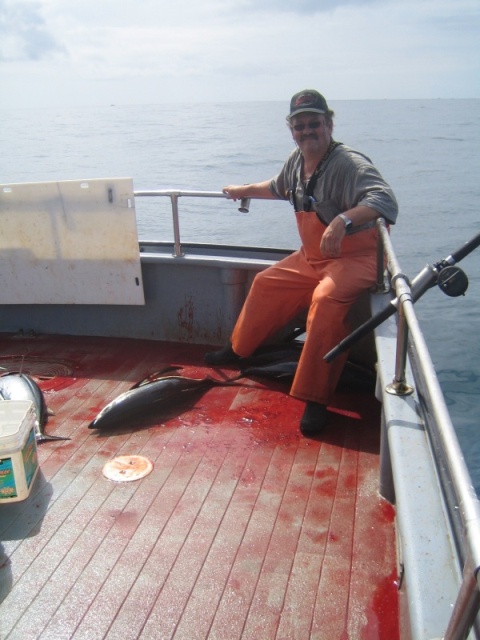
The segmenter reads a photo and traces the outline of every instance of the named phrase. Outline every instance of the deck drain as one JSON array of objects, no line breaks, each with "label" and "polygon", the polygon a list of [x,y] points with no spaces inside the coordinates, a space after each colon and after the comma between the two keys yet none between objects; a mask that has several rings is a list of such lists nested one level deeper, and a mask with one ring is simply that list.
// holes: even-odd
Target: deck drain
[{"label": "deck drain", "polygon": [[146,476],[152,471],[153,467],[152,462],[143,456],[133,455],[120,456],[106,463],[103,469],[103,474],[106,478],[116,482],[127,482],[137,480]]},{"label": "deck drain", "polygon": [[73,373],[73,368],[71,364],[65,361],[32,356],[13,355],[11,356],[0,356],[0,374],[13,373],[23,373],[41,379],[48,379],[56,377],[70,377]]}]

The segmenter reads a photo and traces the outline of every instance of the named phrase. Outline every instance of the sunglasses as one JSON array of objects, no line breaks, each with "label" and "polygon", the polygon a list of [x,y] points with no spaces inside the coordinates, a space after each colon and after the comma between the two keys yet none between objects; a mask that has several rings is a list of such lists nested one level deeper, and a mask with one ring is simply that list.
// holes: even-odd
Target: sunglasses
[{"label": "sunglasses", "polygon": [[305,124],[304,123],[300,124],[292,125],[292,127],[296,132],[300,132],[307,128],[312,130],[320,128],[323,124],[323,123],[319,121],[315,121]]}]

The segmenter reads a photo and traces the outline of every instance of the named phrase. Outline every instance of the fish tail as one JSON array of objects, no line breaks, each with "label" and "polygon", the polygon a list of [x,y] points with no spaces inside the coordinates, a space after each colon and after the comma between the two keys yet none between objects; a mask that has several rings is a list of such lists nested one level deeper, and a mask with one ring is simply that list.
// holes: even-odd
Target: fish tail
[{"label": "fish tail", "polygon": [[45,433],[41,433],[40,435],[36,437],[37,443],[41,444],[42,442],[60,440],[71,440],[71,437],[55,436]]}]

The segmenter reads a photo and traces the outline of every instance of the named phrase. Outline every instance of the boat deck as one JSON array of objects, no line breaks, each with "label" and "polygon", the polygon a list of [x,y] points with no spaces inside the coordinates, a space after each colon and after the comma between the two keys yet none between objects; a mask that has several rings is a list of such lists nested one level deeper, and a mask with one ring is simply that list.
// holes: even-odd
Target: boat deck
[{"label": "boat deck", "polygon": [[[236,386],[215,386],[198,399],[193,407],[174,407],[154,424],[102,434],[86,428],[102,407],[143,377],[168,365],[181,366],[180,375],[200,378],[210,373],[220,379],[234,375],[234,369],[212,369],[203,365],[204,346],[147,341],[99,338],[2,335],[0,339],[0,366],[12,369],[24,356],[23,369],[37,380],[54,415],[49,418],[47,432],[72,439],[45,443],[37,447],[41,471],[26,501],[0,505],[0,638],[4,640],[57,639],[243,639],[394,640],[399,637],[393,507],[378,495],[379,425],[380,406],[371,394],[344,388],[338,391],[330,408],[330,423],[320,440],[304,439],[297,429],[304,404],[288,396],[287,383],[246,378]],[[101,473],[105,464],[118,456],[139,454],[153,462],[153,471],[141,480],[114,483]]]}]

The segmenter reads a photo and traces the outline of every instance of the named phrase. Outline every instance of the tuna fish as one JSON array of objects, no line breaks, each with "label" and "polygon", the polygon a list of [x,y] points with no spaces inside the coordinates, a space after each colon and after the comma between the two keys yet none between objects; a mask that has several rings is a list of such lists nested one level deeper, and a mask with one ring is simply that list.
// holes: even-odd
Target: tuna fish
[{"label": "tuna fish", "polygon": [[33,378],[26,374],[20,373],[8,373],[0,376],[0,400],[13,400],[32,401],[36,415],[35,430],[35,435],[38,443],[56,440],[68,440],[71,438],[49,435],[45,430],[49,414],[42,391]]},{"label": "tuna fish", "polygon": [[156,377],[163,372],[159,372],[156,374],[152,374],[116,398],[103,408],[97,416],[89,425],[88,429],[97,429],[101,431],[142,424],[145,420],[155,418],[169,411],[177,405],[184,406],[187,402],[191,402],[214,386],[225,386],[231,384],[231,380],[225,381],[216,380],[209,377],[198,379],[175,375]]}]

